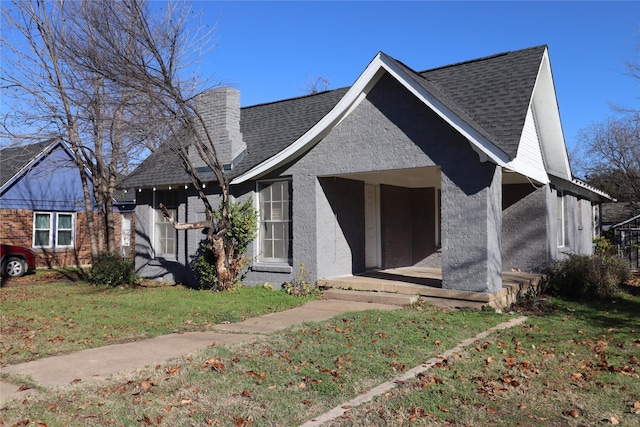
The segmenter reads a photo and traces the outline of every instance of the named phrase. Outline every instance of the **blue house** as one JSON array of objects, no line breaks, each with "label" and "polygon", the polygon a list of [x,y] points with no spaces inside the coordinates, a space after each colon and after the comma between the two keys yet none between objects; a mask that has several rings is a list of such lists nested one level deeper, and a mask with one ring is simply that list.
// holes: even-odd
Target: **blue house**
[{"label": "blue house", "polygon": [[[84,202],[83,190],[79,174],[70,148],[61,139],[52,139],[28,145],[5,148],[0,151],[0,214],[2,218],[0,225],[0,242],[30,248],[37,254],[37,267],[74,266],[83,266],[91,263],[91,251]],[[121,212],[116,215],[120,236],[118,236],[123,252],[130,253],[131,242],[132,213],[126,202],[119,205]]]}]

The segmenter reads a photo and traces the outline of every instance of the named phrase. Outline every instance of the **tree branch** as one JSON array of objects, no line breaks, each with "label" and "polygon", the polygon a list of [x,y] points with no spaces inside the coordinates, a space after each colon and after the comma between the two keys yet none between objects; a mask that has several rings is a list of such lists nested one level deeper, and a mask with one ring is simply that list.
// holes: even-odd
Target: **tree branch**
[{"label": "tree branch", "polygon": [[169,211],[164,204],[160,203],[159,207],[160,207],[163,215],[172,226],[177,230],[182,230],[201,229],[213,227],[211,221],[203,221],[192,223],[177,223]]}]

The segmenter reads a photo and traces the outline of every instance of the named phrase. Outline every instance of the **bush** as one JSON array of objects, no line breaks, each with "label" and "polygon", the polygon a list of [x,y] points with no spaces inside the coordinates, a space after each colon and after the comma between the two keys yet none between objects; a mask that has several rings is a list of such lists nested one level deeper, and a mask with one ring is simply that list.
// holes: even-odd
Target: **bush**
[{"label": "bush", "polygon": [[307,296],[315,294],[319,292],[319,290],[316,283],[311,283],[310,278],[310,274],[305,268],[303,262],[300,266],[299,274],[289,282],[285,282],[281,287],[290,295],[298,297]]},{"label": "bush", "polygon": [[89,281],[96,285],[106,285],[114,287],[124,285],[133,284],[136,280],[134,264],[132,260],[125,259],[116,254],[106,253],[99,258],[93,265],[91,269]]},{"label": "bush", "polygon": [[591,256],[571,254],[567,259],[556,262],[555,266],[547,272],[545,280],[549,293],[560,296],[577,299],[596,299],[610,297],[623,284],[627,281],[630,276],[629,266],[620,258],[600,253]]}]

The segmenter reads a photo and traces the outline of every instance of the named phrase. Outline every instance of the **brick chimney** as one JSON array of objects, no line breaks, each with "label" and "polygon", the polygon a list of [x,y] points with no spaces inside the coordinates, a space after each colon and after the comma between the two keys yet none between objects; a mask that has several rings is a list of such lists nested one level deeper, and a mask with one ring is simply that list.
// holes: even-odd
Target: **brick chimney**
[{"label": "brick chimney", "polygon": [[220,160],[226,170],[230,170],[239,162],[246,152],[246,146],[240,128],[240,92],[234,88],[224,87],[211,90],[201,94],[196,99],[196,105],[212,137]]}]

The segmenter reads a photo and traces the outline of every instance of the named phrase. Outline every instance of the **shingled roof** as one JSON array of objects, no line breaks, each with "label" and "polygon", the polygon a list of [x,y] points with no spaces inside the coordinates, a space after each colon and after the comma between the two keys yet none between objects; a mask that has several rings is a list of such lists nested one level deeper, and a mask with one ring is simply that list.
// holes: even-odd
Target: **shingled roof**
[{"label": "shingled roof", "polygon": [[[501,150],[510,158],[515,158],[540,65],[546,46],[539,46],[531,48],[509,52],[419,72],[414,71],[402,63],[385,55],[396,63],[422,87],[466,123]],[[228,173],[231,180],[287,148],[331,111],[350,88],[342,88],[317,94],[241,108],[241,131],[247,146],[247,155]],[[122,184],[128,188],[189,184],[188,175],[180,169],[178,158],[166,147],[162,147],[143,162]],[[210,172],[200,177],[205,181],[216,180]],[[167,164],[177,165],[168,169]]]},{"label": "shingled roof", "polygon": [[50,139],[40,142],[27,145],[5,148],[0,151],[0,188],[2,187],[24,169],[32,162],[36,160],[52,147],[57,140],[55,139]]}]

